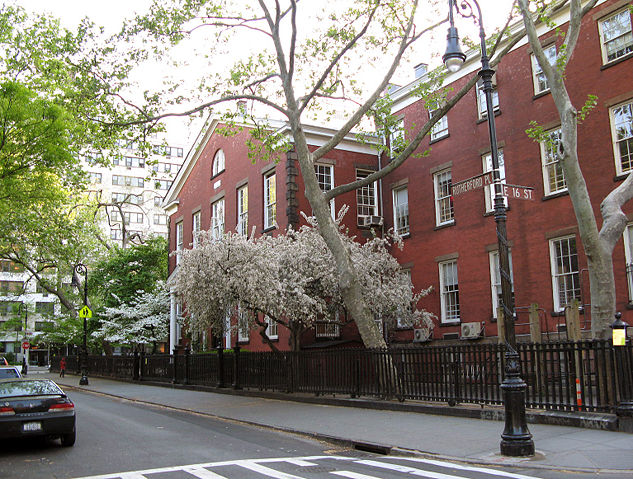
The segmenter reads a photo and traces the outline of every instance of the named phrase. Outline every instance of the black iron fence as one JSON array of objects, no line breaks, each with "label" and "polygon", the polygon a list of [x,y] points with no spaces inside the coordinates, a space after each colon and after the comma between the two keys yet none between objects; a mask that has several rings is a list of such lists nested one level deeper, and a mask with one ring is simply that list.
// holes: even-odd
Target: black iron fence
[{"label": "black iron fence", "polygon": [[[89,356],[87,362],[88,375],[92,375],[175,383],[326,395],[333,394],[446,402],[450,404],[467,403],[501,405],[503,401],[500,385],[503,379],[505,346],[496,344],[466,344],[451,346],[433,346],[378,350],[357,349],[290,352],[249,352],[238,349],[199,354],[184,353],[175,355]],[[633,397],[633,345],[613,347],[610,341],[580,341],[559,343],[520,343],[518,349],[521,359],[522,377],[526,384],[526,407],[552,410],[613,412],[621,402],[630,402]],[[67,357],[68,371],[79,370],[78,357]],[[60,357],[52,359],[52,369],[58,369]]]}]

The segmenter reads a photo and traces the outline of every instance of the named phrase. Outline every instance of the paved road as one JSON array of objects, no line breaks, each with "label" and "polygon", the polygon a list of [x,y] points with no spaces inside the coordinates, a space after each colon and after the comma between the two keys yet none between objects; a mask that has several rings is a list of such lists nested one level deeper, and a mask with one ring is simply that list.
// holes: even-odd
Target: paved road
[{"label": "paved road", "polygon": [[[106,479],[301,479],[345,477],[351,479],[401,479],[415,477],[427,477],[437,479],[456,479],[469,478],[556,479],[566,477],[585,479],[596,476],[549,470],[531,470],[527,468],[507,468],[461,464],[410,456],[381,456],[308,439],[302,436],[278,432],[197,414],[79,391],[68,391],[76,404],[78,419],[78,440],[74,448],[61,448],[57,441],[0,441],[0,479],[73,479],[77,478]],[[622,479],[627,475],[601,476]]]}]

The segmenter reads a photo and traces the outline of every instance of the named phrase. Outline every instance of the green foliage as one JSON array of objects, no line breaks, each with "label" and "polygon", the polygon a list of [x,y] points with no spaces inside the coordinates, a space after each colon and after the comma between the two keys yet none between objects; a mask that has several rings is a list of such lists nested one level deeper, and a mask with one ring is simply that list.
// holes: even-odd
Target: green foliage
[{"label": "green foliage", "polygon": [[104,306],[111,307],[130,301],[137,296],[139,291],[152,292],[159,280],[164,280],[167,275],[167,241],[163,238],[155,237],[149,239],[143,244],[124,249],[116,247],[110,251],[108,256],[97,263],[89,271],[89,290],[95,292]]},{"label": "green foliage", "polygon": [[587,99],[585,103],[578,114],[578,124],[582,123],[593,109],[597,106],[597,102],[598,98],[597,95],[589,94]]}]

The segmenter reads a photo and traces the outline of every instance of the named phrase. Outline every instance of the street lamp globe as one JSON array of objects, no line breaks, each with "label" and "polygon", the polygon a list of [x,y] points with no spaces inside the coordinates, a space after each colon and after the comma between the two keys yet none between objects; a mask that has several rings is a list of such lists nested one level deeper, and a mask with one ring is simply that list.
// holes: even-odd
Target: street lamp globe
[{"label": "street lamp globe", "polygon": [[466,59],[466,55],[462,52],[459,44],[457,28],[453,26],[448,28],[447,41],[447,48],[445,53],[442,58],[445,66],[452,73],[459,71]]}]

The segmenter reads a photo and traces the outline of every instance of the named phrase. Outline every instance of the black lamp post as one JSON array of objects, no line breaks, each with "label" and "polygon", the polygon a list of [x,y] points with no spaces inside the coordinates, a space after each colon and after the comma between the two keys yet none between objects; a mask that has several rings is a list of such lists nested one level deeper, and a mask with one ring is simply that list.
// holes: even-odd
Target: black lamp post
[{"label": "black lamp post", "polygon": [[[463,0],[458,7],[456,0],[449,0],[449,19],[450,25],[447,37],[447,50],[443,57],[444,63],[449,71],[455,72],[460,69],[466,58],[459,45],[457,29],[454,25],[453,8],[465,18],[473,18],[479,25],[481,48],[481,59],[482,69],[477,73],[482,79],[486,102],[487,119],[489,132],[495,192],[494,201],[494,209],[498,247],[502,297],[500,304],[504,318],[506,350],[505,357],[505,375],[501,387],[504,396],[505,418],[505,425],[500,446],[501,454],[509,456],[533,456],[535,451],[531,433],[528,429],[525,416],[525,395],[526,385],[520,376],[520,359],[516,349],[516,340],[514,324],[514,303],[510,273],[508,244],[506,226],[506,208],[500,180],[499,163],[492,91],[492,78],[495,72],[490,67],[486,49],[481,8],[476,0]],[[471,2],[476,7],[477,13],[476,17]]]},{"label": "black lamp post", "polygon": [[[81,378],[79,384],[82,385],[87,385],[89,384],[86,367],[87,357],[87,318],[85,314],[83,316],[83,341],[81,357],[80,356],[81,364],[80,366],[81,370]],[[75,266],[74,270],[77,275],[84,275],[84,307],[88,307],[88,298],[87,275],[87,268],[84,264],[80,263]],[[76,284],[79,289],[78,280]]]}]

